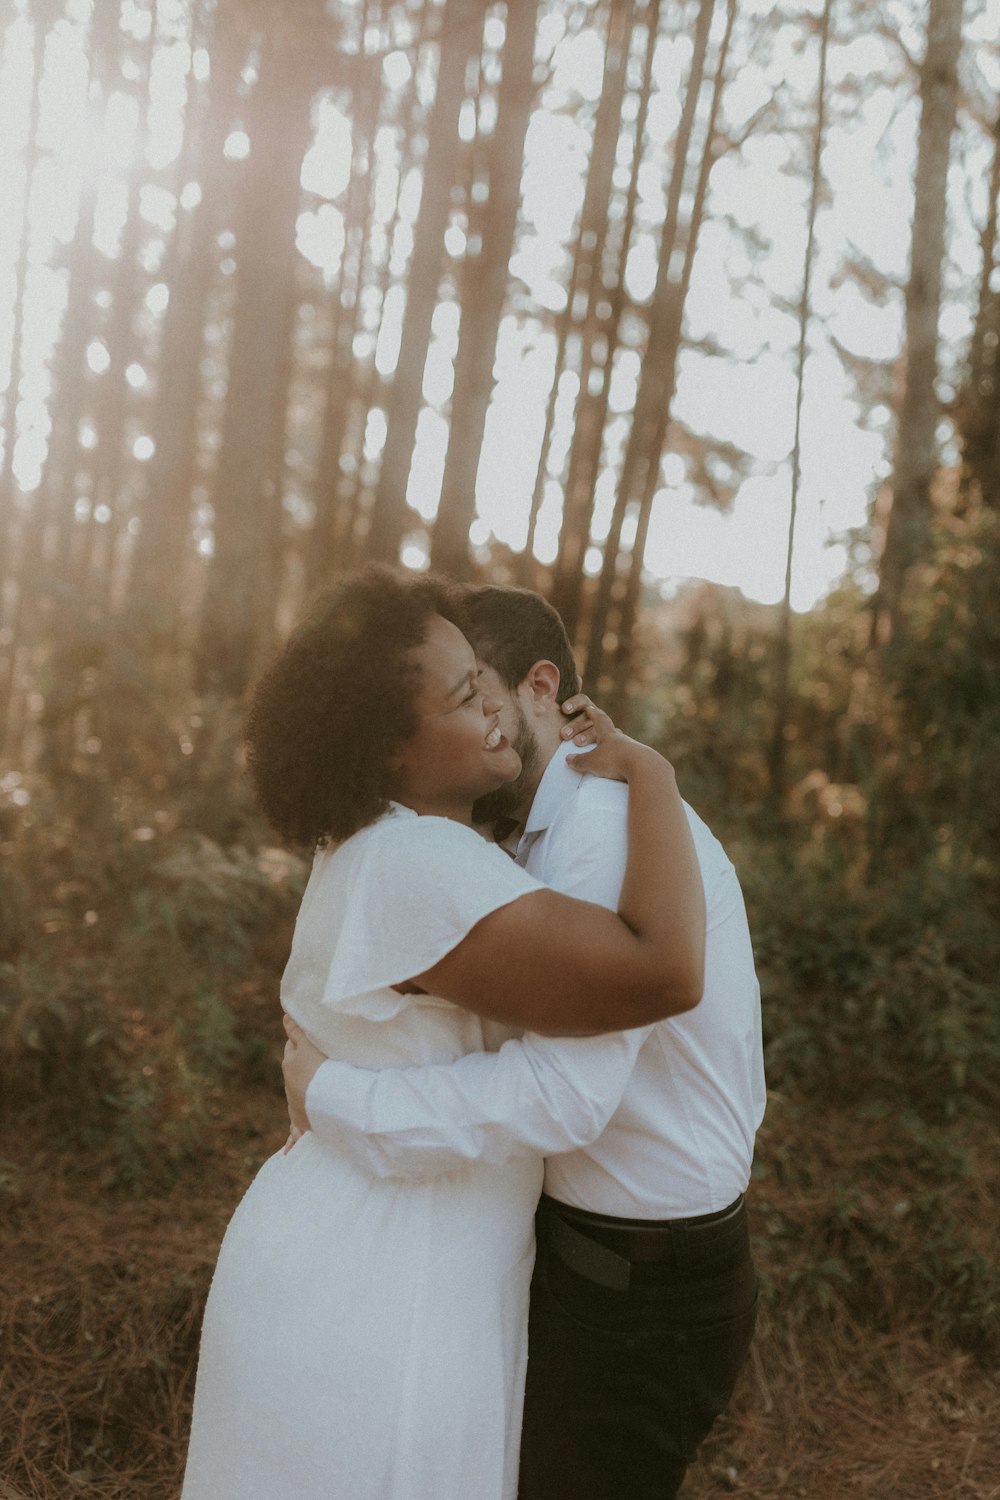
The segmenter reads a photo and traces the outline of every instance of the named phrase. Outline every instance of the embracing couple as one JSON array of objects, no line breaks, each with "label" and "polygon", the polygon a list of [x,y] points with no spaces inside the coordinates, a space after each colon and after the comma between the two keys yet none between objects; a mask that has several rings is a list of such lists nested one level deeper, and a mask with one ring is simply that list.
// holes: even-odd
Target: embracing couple
[{"label": "embracing couple", "polygon": [[561,620],[536,594],[497,586],[456,591],[439,580],[372,568],[326,594],[255,688],[247,726],[249,762],[263,808],[283,835],[317,849],[282,983],[291,1141],[262,1167],[227,1229],[206,1310],[183,1500],[663,1500],[676,1495],[699,1443],[727,1402],[753,1335],[756,1295],[743,1198],[764,1103],[759,997],[743,901],[734,869],[713,834],[681,800],[669,762],[621,733],[582,694]]}]

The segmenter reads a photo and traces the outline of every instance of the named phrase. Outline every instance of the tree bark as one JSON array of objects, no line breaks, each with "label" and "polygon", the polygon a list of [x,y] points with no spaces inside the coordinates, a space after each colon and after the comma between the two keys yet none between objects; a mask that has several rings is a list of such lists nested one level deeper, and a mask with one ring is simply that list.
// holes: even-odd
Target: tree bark
[{"label": "tree bark", "polygon": [[260,630],[258,590],[265,566],[265,551],[273,542],[280,497],[275,483],[277,434],[282,432],[287,389],[284,378],[293,311],[296,219],[299,211],[301,166],[309,138],[312,70],[303,66],[302,39],[294,33],[282,36],[276,28],[265,39],[248,119],[251,150],[237,228],[237,286],[228,384],[214,502],[215,548],[208,574],[198,653],[198,682],[203,691],[237,696],[244,691],[254,668]]},{"label": "tree bark", "polygon": [[810,191],[802,287],[799,309],[799,332],[793,445],[791,459],[791,489],[784,586],[776,640],[774,721],[768,759],[771,796],[779,800],[784,789],[791,649],[791,593],[793,556],[801,466],[801,425],[808,332],[811,313],[811,280],[814,256],[815,225],[822,182],[822,154],[825,134],[827,57],[831,23],[832,0],[825,0],[820,23],[820,42]]},{"label": "tree bark", "polygon": [[29,213],[36,168],[39,159],[38,134],[45,43],[55,6],[39,7],[35,20],[32,56],[32,88],[25,154],[25,184],[22,199],[22,230],[15,272],[15,294],[9,375],[4,400],[4,447],[0,470],[0,626],[6,627],[0,637],[0,743],[3,737],[12,687],[17,647],[13,626],[16,608],[17,585],[15,563],[19,531],[26,521],[16,513],[13,465],[17,434],[17,410],[21,380],[21,350],[31,228]]},{"label": "tree bark", "polygon": [[902,401],[898,419],[892,485],[892,503],[879,570],[879,583],[873,610],[874,638],[880,646],[889,646],[898,621],[906,574],[925,551],[931,516],[931,485],[937,462],[936,429],[941,408],[936,390],[938,333],[945,240],[948,166],[958,98],[958,62],[961,44],[963,0],[930,0],[926,49],[920,80],[921,103],[910,271],[906,293],[906,345]]},{"label": "tree bark", "polygon": [[442,267],[444,235],[450,214],[451,194],[459,152],[458,116],[465,97],[467,67],[479,50],[485,13],[479,0],[446,0],[440,23],[440,56],[435,101],[429,127],[420,206],[409,272],[400,349],[387,410],[387,434],[367,539],[368,555],[379,560],[396,563],[406,523],[406,489],[421,404],[423,377]]},{"label": "tree bark", "polygon": [[463,301],[448,442],[440,501],[432,536],[431,567],[460,578],[469,574],[469,530],[475,514],[475,485],[493,379],[496,343],[508,285],[508,266],[513,249],[519,203],[525,137],[535,93],[533,78],[534,43],[539,0],[509,0],[496,125],[488,152],[488,196],[482,216],[483,230],[479,249],[466,257],[463,280]]},{"label": "tree bark", "polygon": [[609,611],[617,578],[622,533],[628,509],[644,488],[648,466],[659,464],[660,450],[653,451],[663,409],[668,406],[675,371],[663,361],[676,341],[673,330],[680,323],[676,287],[670,277],[670,265],[677,237],[681,198],[696,111],[702,85],[714,0],[700,0],[691,67],[674,150],[666,213],[661,236],[657,274],[650,313],[649,335],[637,394],[635,410],[623,462],[590,623],[585,672],[587,678],[595,687],[603,668]]},{"label": "tree bark", "polygon": [[[65,567],[73,535],[75,483],[79,454],[78,431],[88,389],[84,359],[87,343],[95,326],[93,299],[97,255],[93,240],[97,199],[97,179],[93,173],[83,183],[72,244],[68,255],[69,283],[67,303],[53,364],[52,426],[39,489],[22,523],[15,555],[8,563],[10,647],[0,666],[0,730],[8,744],[16,741],[12,710],[19,655],[25,650],[33,619],[50,608],[56,584]],[[96,0],[89,39],[90,73],[88,99],[91,113],[96,116],[106,103],[118,46],[119,0]]]},{"label": "tree bark", "polygon": [[[31,233],[30,208],[35,175],[40,155],[38,133],[41,110],[41,88],[46,40],[56,6],[50,0],[45,4],[36,6],[32,53],[32,86],[25,152],[25,176],[21,207],[22,229],[15,271],[15,292],[11,338],[11,360],[8,381],[4,398],[4,445],[0,469],[0,591],[4,585],[6,568],[12,556],[12,535],[14,523],[14,486],[13,463],[17,432],[17,409],[21,379],[21,359],[25,300]],[[4,614],[0,606],[0,620]]]},{"label": "tree bark", "polygon": [[[116,541],[121,524],[124,498],[122,492],[125,429],[129,394],[126,372],[135,348],[134,324],[137,313],[141,267],[142,222],[139,213],[140,180],[138,172],[131,173],[119,260],[116,267],[111,314],[106,341],[110,362],[100,381],[94,412],[94,425],[98,441],[91,460],[90,514],[77,535],[78,552],[71,584],[80,603],[87,596],[90,610],[106,612],[110,601]],[[138,118],[135,156],[141,164],[148,139],[149,83],[156,42],[155,12],[143,58],[143,74],[136,87]],[[110,513],[107,520],[99,523],[95,514],[101,505]]]},{"label": "tree bark", "polygon": [[380,109],[378,80],[360,55],[355,61],[357,76],[352,95],[352,150],[351,173],[345,209],[345,244],[342,271],[333,311],[329,368],[325,384],[321,447],[314,488],[316,512],[306,559],[307,588],[311,591],[346,561],[345,555],[353,521],[352,499],[357,493],[357,484],[345,487],[340,462],[357,372],[353,346],[358,329],[369,254],[373,206],[374,142]]},{"label": "tree bark", "polygon": [[998,211],[1000,207],[1000,119],[999,115],[993,126],[994,147],[986,218],[980,235],[981,263],[976,319],[971,342],[968,377],[959,403],[958,424],[962,438],[963,462],[961,493],[963,505],[971,488],[975,486],[984,503],[1000,511],[1000,365],[1000,291],[994,290],[992,284],[997,262]]},{"label": "tree bark", "polygon": [[[374,351],[361,366],[353,360],[341,446],[341,471],[337,483],[338,492],[334,554],[339,569],[353,566],[362,556],[378,477],[364,454],[368,412],[386,407],[388,385],[379,372]],[[389,292],[394,283],[393,266],[394,247],[401,220],[401,193],[408,174],[416,162],[423,124],[419,110],[414,76],[404,98],[399,120],[400,143],[398,183],[391,216],[386,226],[384,253],[380,262],[375,261],[373,246],[371,267],[379,308],[379,321],[373,342],[377,350]]]},{"label": "tree bark", "polygon": [[[588,542],[593,495],[593,478],[583,456],[601,443],[603,423],[594,428],[598,410],[590,393],[590,379],[596,363],[612,359],[607,316],[602,317],[598,309],[610,299],[601,274],[608,228],[607,207],[612,191],[635,8],[631,2],[612,6],[605,60],[604,84],[597,117],[582,220],[581,246],[587,251],[581,281],[573,300],[586,293],[587,305],[580,334],[580,370],[573,440],[566,479],[559,551],[553,577],[552,602],[562,617],[571,640],[577,636],[584,558]],[[634,171],[638,171],[641,141],[637,141]],[[622,246],[622,255],[627,256],[628,244]]]},{"label": "tree bark", "polygon": [[217,16],[212,48],[212,76],[197,158],[201,196],[186,225],[178,224],[174,275],[170,282],[158,367],[158,392],[153,429],[155,451],[148,468],[147,489],[140,508],[141,526],[133,553],[125,609],[131,630],[154,648],[175,641],[180,603],[178,583],[189,547],[192,479],[196,463],[197,415],[203,387],[201,372],[205,314],[211,287],[218,270],[217,240],[228,200],[227,181],[231,171],[222,150],[233,121],[239,77],[246,58],[247,39],[225,7]]},{"label": "tree bark", "polygon": [[726,75],[726,64],[739,0],[728,0],[726,29],[720,44],[711,103],[686,241],[681,273],[673,298],[671,320],[665,325],[664,348],[656,354],[657,361],[662,359],[666,377],[663,396],[644,471],[643,489],[639,497],[636,534],[628,559],[626,581],[618,615],[614,661],[615,710],[620,716],[624,709],[634,644],[633,634],[640,600],[643,564],[651,516],[659,479],[661,458],[670,421],[681,341],[683,315],[701,228],[711,171],[716,159],[716,127]]}]

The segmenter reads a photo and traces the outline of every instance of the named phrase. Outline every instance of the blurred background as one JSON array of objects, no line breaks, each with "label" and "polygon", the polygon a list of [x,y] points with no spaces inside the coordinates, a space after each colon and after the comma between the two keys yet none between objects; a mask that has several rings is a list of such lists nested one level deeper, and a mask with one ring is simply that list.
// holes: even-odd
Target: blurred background
[{"label": "blurred background", "polygon": [[0,1234],[3,1284],[0,1497],[166,1500],[179,1489],[202,1304],[220,1236],[240,1191],[283,1135],[277,987],[307,869],[306,852],[280,848],[254,808],[239,757],[244,691],[319,585],[371,558],[539,589],[562,611],[589,691],[676,763],[682,791],[727,844],[747,893],[764,998],[770,1101],[754,1171],[754,1230],[765,1290],[762,1331],[732,1411],[706,1444],[687,1494],[911,1500],[1000,1497],[1000,1272],[996,1252],[1000,1174],[1000,375],[1000,2],[975,0],[284,0],[2,0],[0,41]]}]

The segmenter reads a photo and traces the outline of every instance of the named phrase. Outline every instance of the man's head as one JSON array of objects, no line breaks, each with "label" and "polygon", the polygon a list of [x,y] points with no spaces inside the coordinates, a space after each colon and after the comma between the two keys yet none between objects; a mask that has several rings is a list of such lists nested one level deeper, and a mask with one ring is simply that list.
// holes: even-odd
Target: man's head
[{"label": "man's head", "polygon": [[565,721],[558,706],[579,689],[579,679],[569,640],[559,615],[541,596],[524,589],[486,585],[464,591],[462,627],[484,668],[484,685],[503,706],[500,711],[501,728],[522,759],[521,776],[476,803],[475,816],[483,823],[502,816],[525,817],[544,770],[561,741],[560,730]]}]

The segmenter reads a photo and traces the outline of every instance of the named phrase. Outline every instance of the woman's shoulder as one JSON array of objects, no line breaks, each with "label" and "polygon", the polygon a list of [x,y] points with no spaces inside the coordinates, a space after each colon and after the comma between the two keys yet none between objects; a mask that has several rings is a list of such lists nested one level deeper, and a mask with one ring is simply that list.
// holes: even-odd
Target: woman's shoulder
[{"label": "woman's shoulder", "polygon": [[[295,934],[300,958],[315,949],[312,975],[324,964],[327,970],[322,995],[326,1008],[379,1020],[393,1018],[410,998],[383,994],[433,967],[489,913],[538,888],[539,882],[465,825],[404,810],[401,814],[387,815],[332,850],[318,853],[311,883]],[[287,1002],[294,997],[296,973],[292,972],[282,993]],[[376,991],[382,996],[376,1004],[370,998]]]},{"label": "woman's shoulder", "polygon": [[370,831],[383,836],[424,838],[440,836],[451,837],[461,840],[478,839],[472,828],[451,818],[425,813],[420,814],[401,803],[391,802],[388,811],[368,827]]},{"label": "woman's shoulder", "polygon": [[388,812],[339,847],[346,853],[353,844],[357,853],[389,846],[398,851],[412,848],[417,853],[428,853],[434,849],[470,854],[474,857],[490,847],[472,828],[446,817],[417,813],[401,804],[392,803]]},{"label": "woman's shoulder", "polygon": [[498,858],[504,866],[511,863],[506,855],[471,828],[446,817],[419,814],[394,802],[387,813],[339,844],[318,850],[313,865],[314,884],[352,886],[369,878],[383,880],[388,869],[403,879],[433,878],[435,871],[450,879],[467,874],[471,877],[495,870]]}]

